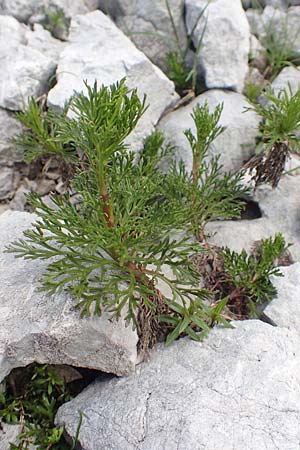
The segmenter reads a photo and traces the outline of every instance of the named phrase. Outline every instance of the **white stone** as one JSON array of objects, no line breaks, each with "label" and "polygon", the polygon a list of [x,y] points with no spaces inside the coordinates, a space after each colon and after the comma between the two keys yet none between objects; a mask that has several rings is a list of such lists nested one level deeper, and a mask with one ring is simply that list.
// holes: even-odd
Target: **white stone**
[{"label": "white stone", "polygon": [[277,295],[267,307],[264,312],[280,327],[284,327],[299,332],[300,308],[300,263],[298,262],[290,266],[284,267],[279,267],[284,277],[272,277],[272,282],[277,291]]},{"label": "white stone", "polygon": [[300,72],[297,68],[293,67],[285,67],[279,74],[272,83],[272,85],[271,86],[275,93],[277,93],[282,89],[286,89],[288,90],[290,85],[290,87],[293,94],[295,94],[300,88]]},{"label": "white stone", "polygon": [[66,44],[58,39],[53,38],[49,31],[45,30],[41,25],[37,23],[33,25],[33,31],[27,29],[26,35],[27,41],[27,45],[32,48],[40,52],[50,58],[57,63],[60,55]]},{"label": "white stone", "polygon": [[134,375],[127,378],[115,379],[106,382],[96,381],[73,400],[60,408],[56,419],[58,424],[65,424],[68,435],[75,436],[79,420],[79,412],[84,413],[79,435],[79,442],[83,450],[115,449],[130,450],[175,450],[247,450],[293,450],[298,448],[300,436],[298,424],[300,420],[300,369],[299,334],[283,328],[279,328],[257,321],[236,322],[233,330],[215,329],[202,344],[186,339],[181,339],[168,348],[161,345],[151,355],[149,362],[141,364]]},{"label": "white stone", "polygon": [[[269,237],[274,237],[275,233],[282,233],[287,243],[293,244],[289,250],[294,261],[300,261],[300,247],[299,218],[300,202],[298,193],[300,178],[299,170],[282,177],[277,188],[273,189],[268,185],[262,185],[257,188],[253,198],[259,205],[262,214],[262,218],[251,220],[229,221],[221,221],[208,223],[205,231],[214,235],[209,241],[220,246],[228,246],[233,250],[240,252],[244,248],[249,252],[255,241]],[[300,159],[294,156],[290,164],[291,168],[300,167]]]},{"label": "white stone", "polygon": [[97,4],[95,0],[25,0],[0,0],[0,14],[12,15],[21,22],[26,22],[32,14],[43,13],[46,9],[51,9],[55,10],[60,9],[64,10],[65,15],[69,17],[78,14],[82,14],[96,8]]},{"label": "white stone", "polygon": [[16,146],[13,142],[13,138],[18,134],[22,133],[22,127],[19,121],[14,118],[12,114],[3,109],[0,108],[0,166],[12,166],[15,162],[19,162],[23,160],[22,151],[16,149]]},{"label": "white stone", "polygon": [[[248,57],[250,46],[250,30],[246,15],[242,7],[241,0],[213,0],[209,5],[199,22],[195,30],[193,42],[196,48],[199,41],[206,23],[206,28],[199,56],[199,62],[204,74],[205,81],[208,88],[225,88],[237,91],[242,92],[246,75],[248,70]],[[207,0],[186,0],[186,23],[189,34],[192,30],[201,12],[207,5]]]},{"label": "white stone", "polygon": [[10,198],[12,198],[14,191],[14,171],[12,168],[8,167],[1,167],[0,165],[0,200],[4,200]]},{"label": "white stone", "polygon": [[[9,425],[2,422],[1,421],[0,430],[0,450],[10,450],[11,448],[10,444],[19,445],[20,443],[18,437],[21,432],[22,434],[22,427],[19,425]],[[32,450],[36,449],[36,447],[30,444],[29,443],[28,450]]]},{"label": "white stone", "polygon": [[[178,50],[178,44],[182,50],[186,45],[186,33],[183,18],[183,14],[184,0],[169,0],[169,4],[177,34],[180,43],[176,43],[176,39],[166,4],[166,0],[133,0],[129,2],[116,0],[100,0],[100,7],[104,12],[108,11],[115,20],[119,28],[130,37],[139,49],[154,63],[165,71],[167,70],[166,58],[166,54],[173,50]],[[149,33],[149,35],[144,35],[140,33]],[[161,35],[157,38],[153,35]]]},{"label": "white stone", "polygon": [[65,364],[77,367],[86,367],[120,375],[128,374],[134,370],[137,359],[137,335],[129,327],[125,328],[124,321],[110,321],[106,314],[101,317],[80,318],[80,312],[74,309],[75,301],[69,294],[63,293],[51,296],[39,291],[41,277],[47,265],[47,261],[30,261],[16,258],[13,254],[4,253],[5,246],[15,240],[22,238],[23,231],[31,227],[32,221],[36,220],[36,216],[28,213],[6,211],[0,217],[0,378],[0,382],[13,368],[25,366],[33,362],[52,364]]},{"label": "white stone", "polygon": [[248,20],[250,24],[252,33],[256,34],[262,44],[266,47],[268,41],[273,34],[283,47],[290,48],[291,51],[298,55],[300,47],[300,35],[299,31],[300,11],[300,6],[292,6],[286,11],[270,6],[266,6],[263,11],[250,9],[246,12]]},{"label": "white stone", "polygon": [[85,15],[78,16],[72,21],[69,38],[70,42],[62,53],[57,72],[57,85],[49,92],[48,103],[50,107],[58,109],[63,107],[65,103],[75,91],[85,91],[84,79],[92,86],[97,79],[99,85],[109,85],[125,77],[129,88],[137,88],[140,95],[147,94],[148,109],[140,121],[130,141],[134,148],[140,148],[143,138],[151,132],[166,108],[173,104],[178,98],[173,84],[157,67],[153,65],[143,53],[136,49],[134,45],[114,24],[109,18],[100,11],[96,11]]},{"label": "white stone", "polygon": [[37,50],[38,45],[34,42],[32,48],[28,42],[30,33],[34,33],[11,17],[3,16],[0,15],[0,58],[1,62],[0,81],[0,107],[12,110],[23,110],[27,105],[28,97],[40,95],[48,90],[48,82],[50,77],[54,74],[56,66],[56,61],[51,57],[45,54],[48,47],[54,48],[52,44],[46,45],[44,40],[44,45]]},{"label": "white stone", "polygon": [[191,115],[194,107],[198,104],[202,105],[207,101],[210,110],[213,111],[217,105],[223,103],[224,107],[219,123],[226,129],[212,144],[209,150],[209,156],[220,154],[220,161],[223,165],[223,171],[234,170],[239,170],[243,164],[254,153],[255,147],[255,138],[258,132],[259,118],[255,113],[251,111],[245,112],[245,108],[249,106],[246,97],[240,94],[229,91],[217,90],[210,90],[200,95],[192,102],[188,105],[166,115],[159,123],[159,129],[165,133],[167,140],[177,147],[176,158],[184,161],[186,168],[190,171],[192,167],[192,153],[188,141],[183,133],[184,130],[190,128],[195,132],[195,127]]}]

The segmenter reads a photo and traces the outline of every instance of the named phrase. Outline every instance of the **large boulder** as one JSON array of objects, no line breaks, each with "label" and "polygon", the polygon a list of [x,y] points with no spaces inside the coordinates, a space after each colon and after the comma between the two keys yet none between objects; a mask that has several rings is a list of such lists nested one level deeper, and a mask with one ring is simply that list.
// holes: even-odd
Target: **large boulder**
[{"label": "large boulder", "polygon": [[32,31],[27,27],[21,24],[13,17],[0,15],[0,57],[1,61],[0,82],[0,107],[12,110],[23,110],[27,105],[28,101],[28,97],[41,95],[49,90],[49,80],[55,71],[58,56],[62,43],[55,45],[55,41],[48,32],[42,32],[42,30]]},{"label": "large boulder", "polygon": [[13,368],[25,366],[33,362],[52,364],[66,364],[78,367],[85,367],[119,375],[126,375],[134,370],[137,359],[137,334],[129,327],[125,328],[124,321],[112,321],[104,314],[101,318],[97,317],[81,318],[79,311],[74,309],[74,300],[65,292],[51,296],[39,291],[41,276],[47,266],[47,262],[18,259],[12,254],[4,253],[5,246],[17,239],[22,238],[23,231],[31,227],[31,223],[37,218],[34,214],[6,211],[0,217],[0,378],[0,382]]},{"label": "large boulder", "polygon": [[249,111],[245,112],[245,108],[249,107],[246,97],[240,94],[229,91],[217,90],[210,90],[200,95],[188,105],[172,112],[165,116],[159,123],[159,129],[164,132],[168,140],[177,147],[176,156],[177,160],[183,160],[188,170],[192,169],[192,152],[187,139],[183,133],[185,129],[190,128],[195,132],[195,126],[191,116],[193,109],[197,104],[202,105],[207,102],[210,110],[213,111],[217,105],[223,103],[223,111],[220,120],[220,125],[225,126],[225,131],[213,142],[209,150],[209,156],[220,155],[220,161],[223,165],[223,171],[234,170],[239,170],[244,162],[248,160],[250,156],[254,154],[255,146],[255,139],[258,132],[259,118],[256,113]]},{"label": "large boulder", "polygon": [[[166,54],[172,50],[178,50],[179,45],[183,50],[186,45],[186,34],[183,16],[184,0],[169,0],[169,4],[172,16],[171,20],[165,0],[134,0],[129,2],[116,0],[100,0],[100,7],[103,12],[108,12],[113,18],[118,26],[124,33],[129,35],[139,49],[145,53],[150,60],[165,71],[167,71]],[[176,29],[177,37],[175,34],[172,23],[172,19]]]},{"label": "large boulder", "polygon": [[300,398],[300,372],[299,333],[282,328],[277,328],[258,321],[236,322],[233,330],[215,329],[202,344],[183,338],[167,348],[162,345],[152,354],[149,362],[141,364],[134,375],[124,379],[113,379],[106,382],[96,381],[73,400],[60,408],[56,419],[58,424],[65,425],[67,434],[75,436],[81,412],[84,416],[79,435],[79,442],[83,450],[117,450],[158,450],[200,450],[204,449],[219,450],[246,449],[290,450],[297,448],[299,442]]},{"label": "large boulder", "polygon": [[214,0],[209,3],[205,0],[186,0],[186,22],[188,33],[191,33],[198,19],[201,12],[206,8],[205,12],[199,21],[194,33],[193,41],[196,48],[205,28],[203,40],[199,56],[199,63],[204,75],[206,86],[209,88],[226,88],[242,92],[246,75],[248,70],[248,56],[250,48],[250,29],[245,12],[242,7],[241,0]]},{"label": "large boulder", "polygon": [[178,98],[173,84],[157,67],[153,65],[143,53],[136,49],[134,45],[116,26],[109,18],[99,10],[85,15],[77,16],[71,23],[69,42],[62,54],[57,71],[57,85],[49,92],[48,103],[50,107],[58,109],[63,107],[75,91],[85,91],[84,80],[92,86],[96,79],[100,85],[109,85],[125,77],[129,88],[137,88],[141,96],[147,94],[148,109],[140,121],[130,141],[135,148],[139,148],[144,137],[150,133],[166,108],[173,104]]}]

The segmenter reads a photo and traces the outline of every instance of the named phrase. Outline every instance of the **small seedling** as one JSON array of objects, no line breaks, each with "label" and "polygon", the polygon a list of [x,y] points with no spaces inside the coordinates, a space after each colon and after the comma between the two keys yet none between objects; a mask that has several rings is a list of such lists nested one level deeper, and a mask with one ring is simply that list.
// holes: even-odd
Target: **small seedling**
[{"label": "small seedling", "polygon": [[58,374],[55,369],[44,365],[31,365],[23,371],[21,384],[18,376],[18,386],[16,386],[16,382],[13,371],[7,379],[8,388],[5,394],[0,394],[0,416],[3,421],[9,424],[18,424],[22,427],[19,437],[19,445],[11,444],[10,450],[24,450],[30,448],[30,445],[36,445],[39,450],[69,450],[72,448],[66,442],[63,437],[64,428],[55,426],[54,421],[57,410],[62,404],[72,399],[65,384]]},{"label": "small seedling", "polygon": [[203,274],[204,280],[204,286],[211,291],[213,302],[217,305],[221,302],[226,303],[226,318],[242,320],[255,317],[261,318],[261,306],[267,304],[276,294],[276,290],[270,279],[271,276],[282,276],[280,270],[277,266],[279,259],[288,254],[287,250],[289,246],[285,242],[283,236],[279,233],[273,238],[264,239],[258,243],[250,255],[244,249],[239,253],[228,248],[222,249],[214,246],[210,246],[210,251],[205,254],[200,255],[194,259],[195,264]]},{"label": "small seedling", "polygon": [[265,93],[266,104],[252,103],[252,107],[247,109],[253,110],[262,117],[262,121],[260,127],[260,139],[261,143],[258,148],[259,154],[251,159],[244,167],[250,169],[252,173],[254,172],[253,178],[256,186],[261,183],[270,183],[274,189],[278,184],[284,169],[286,161],[291,152],[299,152],[300,110],[300,90],[293,94],[290,86],[289,89],[281,89],[276,95],[272,89],[268,89]]},{"label": "small seedling", "polygon": [[191,221],[194,235],[201,241],[204,235],[204,229],[207,222],[213,220],[239,218],[244,207],[244,203],[241,199],[247,195],[249,190],[242,182],[244,175],[242,171],[236,174],[228,173],[222,174],[222,166],[219,162],[219,156],[208,159],[208,153],[209,147],[212,143],[225,129],[219,125],[220,118],[223,108],[222,104],[218,105],[213,112],[210,112],[207,102],[203,106],[197,105],[193,110],[192,116],[196,130],[196,135],[194,135],[191,129],[184,131],[191,147],[193,156],[193,164],[190,182],[186,184],[191,187],[188,198],[187,204],[191,212],[194,211]]}]

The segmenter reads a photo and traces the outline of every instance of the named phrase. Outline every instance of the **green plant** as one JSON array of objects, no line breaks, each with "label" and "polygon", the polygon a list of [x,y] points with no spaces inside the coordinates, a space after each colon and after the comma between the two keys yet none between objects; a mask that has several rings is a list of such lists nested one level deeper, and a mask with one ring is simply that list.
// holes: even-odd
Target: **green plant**
[{"label": "green plant", "polygon": [[259,317],[260,313],[257,309],[257,305],[270,301],[276,294],[276,290],[270,279],[271,276],[282,276],[279,268],[274,265],[277,258],[283,255],[287,248],[285,241],[280,233],[275,235],[274,239],[270,238],[262,240],[259,244],[254,254],[249,256],[245,250],[240,253],[225,248],[222,253],[224,268],[223,290],[225,288],[228,293],[228,297],[227,306],[232,308],[233,312],[241,317]]},{"label": "green plant", "polygon": [[52,7],[54,8],[45,8],[45,21],[44,28],[48,30],[53,36],[53,37],[64,40],[66,39],[68,32],[70,21],[65,15],[64,10],[60,8]]},{"label": "green plant", "polygon": [[[51,123],[43,127],[44,116],[36,114],[36,109],[31,107],[23,113],[22,120],[31,123],[28,117],[33,114],[38,124],[31,128],[28,151],[30,156],[40,155],[43,138],[45,153],[49,152],[49,143],[56,142],[54,153],[71,160],[76,169],[72,183],[74,189],[79,195],[79,202],[74,206],[68,195],[52,197],[53,206],[49,206],[36,194],[30,195],[29,200],[39,217],[33,228],[25,233],[26,238],[11,245],[8,250],[17,256],[32,259],[51,259],[43,279],[43,288],[52,293],[67,288],[78,300],[78,306],[84,314],[94,313],[100,315],[104,309],[134,325],[140,334],[140,345],[147,349],[155,340],[158,333],[172,333],[174,326],[176,330],[168,339],[168,343],[181,333],[196,337],[195,331],[208,332],[207,323],[211,323],[210,310],[205,303],[208,293],[198,288],[200,275],[196,272],[189,255],[203,250],[202,244],[192,242],[186,231],[191,221],[199,228],[211,218],[234,215],[238,209],[236,198],[243,190],[238,183],[240,179],[226,175],[218,182],[219,166],[216,159],[211,165],[203,160],[208,145],[198,154],[196,148],[200,147],[196,139],[204,139],[207,144],[217,134],[211,129],[207,136],[200,131],[201,121],[194,118],[195,124],[199,129],[197,138],[192,139],[192,131],[187,132],[199,165],[197,174],[199,194],[192,175],[187,173],[182,164],[177,168],[174,163],[164,175],[157,170],[158,162],[173,150],[168,146],[163,146],[163,136],[156,132],[145,141],[144,149],[138,158],[125,147],[124,140],[134,128],[145,109],[145,99],[141,101],[135,90],[128,92],[124,80],[108,88],[86,87],[87,94],[75,94],[70,103],[73,119],[63,114],[56,118],[52,115],[47,118]],[[171,293],[165,296],[157,287],[158,282],[167,287]],[[180,236],[181,231],[185,231],[185,237],[171,238],[171,234]],[[212,117],[217,121],[219,115],[214,113]],[[172,275],[166,275],[166,267]]]},{"label": "green plant", "polygon": [[[284,67],[289,66],[297,66],[300,62],[299,52],[295,52],[294,48],[294,44],[298,38],[299,33],[299,29],[292,30],[288,22],[287,18],[276,21],[276,14],[267,24],[263,24],[263,32],[260,38],[261,43],[265,49],[263,53],[267,64],[267,67],[263,75],[272,82]],[[264,8],[260,6],[258,1],[256,8],[260,8],[262,12]]]},{"label": "green plant", "polygon": [[[79,149],[72,153],[77,160],[73,186],[80,195],[80,202],[76,205],[72,204],[68,196],[52,196],[54,208],[47,206],[37,194],[30,197],[30,203],[36,208],[39,218],[34,229],[25,233],[26,241],[18,241],[8,250],[27,258],[56,258],[49,264],[43,280],[44,289],[51,293],[67,287],[78,300],[78,306],[84,314],[94,313],[100,315],[104,308],[134,324],[141,333],[139,316],[143,309],[154,313],[154,321],[158,322],[159,310],[164,308],[170,311],[178,301],[185,306],[196,294],[198,298],[199,314],[203,315],[205,292],[196,288],[198,277],[188,259],[189,253],[199,249],[199,245],[189,243],[187,238],[176,240],[170,237],[170,230],[181,229],[186,220],[185,211],[180,212],[180,199],[170,198],[166,188],[172,181],[171,176],[159,174],[154,166],[155,158],[161,140],[157,134],[146,142],[145,150],[137,164],[133,163],[136,156],[127,151],[124,140],[134,128],[145,109],[145,99],[141,101],[135,90],[129,93],[123,81],[108,88],[87,87],[87,95],[79,94],[74,96],[70,104],[74,119],[69,119],[65,116],[59,117],[59,128],[55,129],[55,140],[59,141],[69,156],[69,149]],[[155,287],[158,279],[171,289],[171,297],[165,298]],[[45,153],[49,150],[48,139],[51,143],[53,136],[39,133],[38,145],[41,135],[45,142]],[[175,276],[167,277],[162,270],[162,266],[168,266]],[[34,142],[36,134],[36,126],[30,134]],[[36,147],[32,141],[31,154]],[[36,149],[39,156],[41,146]],[[32,114],[29,109],[24,115]]]},{"label": "green plant", "polygon": [[211,114],[206,101],[202,106],[198,105],[194,108],[192,116],[196,130],[196,135],[194,135],[191,129],[185,130],[185,135],[188,140],[192,150],[193,160],[192,175],[186,174],[189,180],[186,184],[189,189],[187,197],[187,204],[190,211],[194,211],[191,220],[194,234],[202,241],[205,226],[208,221],[222,218],[227,219],[238,218],[244,206],[243,197],[248,194],[248,188],[242,185],[243,171],[236,174],[227,173],[221,174],[222,167],[219,162],[219,156],[213,157],[208,162],[208,150],[213,141],[225,130],[219,123],[220,117],[224,106],[219,104]]},{"label": "green plant", "polygon": [[168,43],[170,47],[174,49],[170,51],[166,54],[166,59],[168,67],[168,77],[174,82],[177,92],[182,96],[189,96],[190,92],[195,96],[198,91],[198,59],[206,29],[206,20],[194,53],[192,68],[187,63],[187,59],[188,53],[191,47],[195,31],[199,23],[211,1],[212,0],[208,0],[202,11],[200,12],[190,33],[187,37],[187,40],[183,48],[182,45],[175,22],[169,0],[165,0],[165,2],[169,18],[173,33],[173,38],[164,35],[160,33],[137,32],[129,31],[127,32],[129,36],[141,35],[151,38],[158,38]]},{"label": "green plant", "polygon": [[263,90],[262,87],[256,84],[252,83],[246,83],[245,85],[244,92],[246,96],[251,104],[256,103],[258,103],[258,98],[262,93]]},{"label": "green plant", "polygon": [[[277,267],[279,258],[287,256],[287,250],[289,246],[285,242],[283,237],[280,233],[271,238],[263,239],[257,243],[250,255],[244,249],[239,253],[228,248],[221,249],[211,245],[207,254],[202,254],[194,260],[196,265],[203,275],[204,285],[212,294],[212,302],[218,307],[221,303],[221,308],[225,317],[235,319],[246,319],[250,317],[261,317],[261,306],[269,302],[276,295],[276,290],[270,279],[271,276],[282,276],[279,268]],[[224,303],[226,306],[226,314],[223,309]]]},{"label": "green plant", "polygon": [[258,103],[253,103],[249,109],[254,111],[261,116],[262,120],[260,127],[260,139],[261,143],[257,150],[261,153],[250,160],[245,167],[255,171],[253,178],[255,181],[256,185],[264,182],[271,183],[273,188],[277,186],[284,168],[287,158],[291,152],[299,152],[300,110],[300,90],[293,94],[290,85],[288,90],[282,88],[276,95],[272,89],[268,89],[264,94],[267,101],[263,105]]},{"label": "green plant", "polygon": [[191,46],[196,29],[201,19],[204,15],[206,10],[209,5],[211,0],[209,0],[198,16],[192,29],[187,39],[185,47],[183,49],[177,32],[177,31],[168,0],[166,0],[166,3],[170,20],[175,38],[176,50],[170,52],[165,56],[168,64],[168,76],[174,83],[180,95],[185,95],[191,90],[195,96],[197,92],[198,68],[198,61],[207,25],[207,18],[206,20],[197,45],[195,51],[192,68],[189,68],[186,62],[189,50]]},{"label": "green plant", "polygon": [[17,389],[13,372],[7,379],[8,388],[6,394],[0,394],[0,416],[6,423],[13,424],[21,424],[21,430],[18,445],[12,444],[10,448],[16,450],[24,450],[30,447],[30,444],[36,445],[41,450],[69,450],[74,447],[67,444],[63,437],[63,427],[56,427],[54,423],[55,416],[58,409],[62,404],[71,399],[70,395],[63,380],[60,377],[54,368],[43,365],[32,365],[25,369],[24,379],[24,383],[20,383],[20,379],[18,378],[19,383]]}]

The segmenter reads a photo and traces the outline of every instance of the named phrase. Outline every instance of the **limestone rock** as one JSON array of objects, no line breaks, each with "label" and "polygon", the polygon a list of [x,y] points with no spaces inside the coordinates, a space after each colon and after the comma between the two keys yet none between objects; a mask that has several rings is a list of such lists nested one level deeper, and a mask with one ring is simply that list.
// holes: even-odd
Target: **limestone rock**
[{"label": "limestone rock", "polygon": [[8,167],[1,167],[0,165],[0,200],[4,200],[12,197],[14,193],[15,184],[14,183],[14,171],[12,168]]},{"label": "limestone rock", "polygon": [[79,436],[79,442],[83,450],[117,450],[158,450],[192,450],[213,449],[222,450],[245,449],[291,450],[297,448],[299,442],[300,398],[300,372],[299,333],[282,328],[277,328],[255,320],[235,323],[236,330],[215,329],[202,344],[186,339],[181,339],[168,348],[161,345],[152,354],[149,362],[141,364],[134,375],[124,379],[113,379],[106,382],[96,381],[73,400],[60,408],[56,419],[58,424],[64,424],[69,435],[74,436],[78,427],[79,411],[85,413]]},{"label": "limestone rock", "polygon": [[15,119],[12,114],[0,108],[0,166],[12,166],[13,163],[22,161],[23,157],[22,152],[16,149],[16,147],[12,140],[17,134],[21,133],[22,129],[20,122]]},{"label": "limestone rock", "polygon": [[0,217],[0,247],[1,251],[0,260],[0,382],[13,368],[25,366],[33,362],[52,364],[65,364],[77,367],[86,367],[120,375],[124,375],[134,370],[137,359],[137,336],[130,327],[126,328],[123,321],[110,321],[107,316],[84,318],[80,318],[80,313],[74,309],[74,301],[69,294],[63,293],[51,296],[38,291],[41,276],[45,269],[47,262],[16,259],[13,254],[4,253],[4,247],[11,242],[22,237],[22,232],[31,227],[32,221],[36,220],[36,216],[28,213],[6,211]]},{"label": "limestone rock", "polygon": [[173,85],[161,71],[149,61],[145,55],[137,49],[134,45],[114,24],[109,18],[100,11],[96,11],[85,15],[78,16],[72,21],[69,38],[70,42],[62,53],[57,72],[57,84],[48,94],[48,105],[53,108],[62,108],[67,101],[75,91],[84,91],[85,87],[82,80],[86,80],[92,86],[97,79],[99,85],[109,85],[125,77],[129,88],[137,88],[141,96],[147,94],[148,109],[140,121],[130,141],[136,148],[140,147],[144,137],[150,133],[166,108],[173,104],[178,98]]},{"label": "limestone rock", "polygon": [[[244,82],[248,69],[248,57],[250,46],[250,30],[248,22],[240,0],[213,0],[209,5],[199,22],[195,30],[193,42],[196,48],[199,41],[207,20],[206,28],[199,57],[199,62],[204,74],[205,81],[208,88],[226,88],[241,92],[244,86]],[[186,22],[188,33],[190,33],[198,19],[200,13],[207,6],[207,0],[186,0]]]},{"label": "limestone rock", "polygon": [[[209,241],[220,246],[229,246],[231,249],[239,252],[244,248],[248,251],[250,250],[255,241],[272,236],[276,233],[281,232],[287,243],[293,244],[289,250],[294,261],[300,261],[299,211],[300,207],[300,203],[298,193],[300,179],[300,175],[297,171],[287,175],[283,176],[277,188],[273,189],[268,185],[262,185],[258,187],[253,198],[259,205],[262,214],[262,218],[251,220],[229,221],[224,221],[212,222],[207,225],[206,230],[209,234],[214,234]],[[293,167],[300,167],[300,158],[293,157]]]},{"label": "limestone rock", "polygon": [[[172,50],[177,50],[176,39],[166,4],[166,0],[134,0],[130,2],[115,0],[108,2],[105,0],[100,0],[100,7],[104,12],[108,12],[115,20],[118,26],[124,33],[129,35],[138,48],[155,64],[165,71],[167,71],[166,54]],[[179,40],[179,45],[184,49],[186,45],[186,35],[183,14],[184,0],[169,0],[170,9]],[[138,33],[148,33],[151,35],[143,35]],[[158,33],[161,37],[155,37]]]},{"label": "limestone rock", "polygon": [[266,41],[268,41],[267,37],[273,34],[283,47],[289,48],[295,55],[299,56],[300,42],[299,24],[300,16],[300,6],[292,6],[285,11],[271,6],[266,6],[262,12],[258,10],[249,9],[246,13],[251,29],[252,33],[256,34],[263,45],[267,47]]},{"label": "limestone rock", "polygon": [[209,107],[212,112],[219,103],[224,103],[223,111],[220,120],[220,125],[225,126],[225,131],[213,142],[209,151],[209,156],[220,154],[221,156],[220,161],[223,165],[224,171],[233,170],[239,170],[244,162],[254,153],[255,145],[255,138],[258,132],[259,118],[254,112],[245,112],[245,109],[248,105],[246,97],[240,94],[228,91],[216,90],[210,90],[200,95],[192,102],[188,105],[166,115],[159,123],[159,129],[165,133],[168,140],[177,147],[177,151],[176,156],[177,160],[183,160],[188,170],[192,169],[192,153],[188,142],[183,132],[185,129],[190,128],[195,132],[195,127],[191,115],[194,107],[198,104],[202,105],[207,101]]},{"label": "limestone rock", "polygon": [[12,15],[21,22],[27,22],[28,20],[33,14],[42,13],[47,9],[54,9],[52,10],[62,9],[68,17],[78,14],[82,14],[87,12],[92,9],[96,9],[97,5],[95,0],[22,0],[0,0],[0,14]]},{"label": "limestone rock", "polygon": [[57,63],[60,55],[65,46],[65,43],[59,40],[52,37],[49,31],[43,28],[42,25],[35,23],[33,26],[33,31],[27,29],[26,35],[27,41],[27,45],[32,48],[46,55],[50,58]]},{"label": "limestone rock", "polygon": [[[20,24],[14,19],[10,17],[0,15],[0,57],[1,61],[0,82],[0,107],[12,110],[21,110],[27,105],[28,97],[33,96],[37,96],[47,91],[47,84],[49,79],[54,73],[56,66],[56,61],[47,56],[43,53],[29,46],[26,35],[29,31],[25,26]],[[11,33],[14,28],[14,34]]]},{"label": "limestone rock", "polygon": [[[3,423],[1,423],[0,430],[0,450],[10,450],[11,448],[10,444],[13,443],[11,444],[19,445],[19,441],[18,436],[22,431],[21,426],[17,425],[10,425]],[[36,447],[30,444],[29,443],[28,450],[32,450],[36,449]]]},{"label": "limestone rock", "polygon": [[277,290],[277,297],[269,304],[265,310],[265,312],[278,326],[287,328],[299,332],[300,308],[300,263],[298,262],[290,266],[279,268],[283,274],[283,277],[272,277],[272,282]]},{"label": "limestone rock", "polygon": [[280,89],[288,89],[290,84],[291,89],[294,94],[300,89],[300,72],[298,68],[292,67],[285,67],[279,74],[275,79],[272,84],[272,88],[274,89],[275,93],[279,92]]}]

